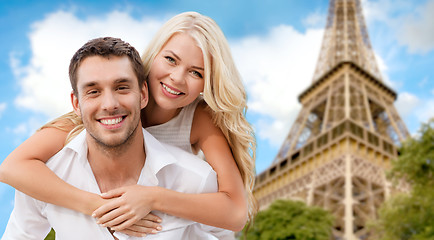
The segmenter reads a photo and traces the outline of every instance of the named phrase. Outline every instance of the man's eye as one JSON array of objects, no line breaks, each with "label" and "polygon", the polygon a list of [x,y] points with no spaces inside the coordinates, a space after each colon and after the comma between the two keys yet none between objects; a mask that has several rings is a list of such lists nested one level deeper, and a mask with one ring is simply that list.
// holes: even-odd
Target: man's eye
[{"label": "man's eye", "polygon": [[91,90],[87,92],[87,95],[94,95],[98,93],[98,91],[96,90]]},{"label": "man's eye", "polygon": [[130,88],[127,86],[120,86],[116,89],[119,90],[123,91],[121,90],[127,90]]}]

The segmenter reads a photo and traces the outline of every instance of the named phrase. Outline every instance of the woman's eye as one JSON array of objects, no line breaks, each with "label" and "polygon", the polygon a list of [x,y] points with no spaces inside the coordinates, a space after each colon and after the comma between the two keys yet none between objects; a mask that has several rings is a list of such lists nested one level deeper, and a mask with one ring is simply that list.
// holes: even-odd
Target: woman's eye
[{"label": "woman's eye", "polygon": [[201,78],[203,78],[202,74],[200,72],[196,71],[192,71],[191,73],[195,76]]},{"label": "woman's eye", "polygon": [[175,59],[169,56],[167,56],[165,57],[167,61],[173,64],[177,63],[176,62]]}]

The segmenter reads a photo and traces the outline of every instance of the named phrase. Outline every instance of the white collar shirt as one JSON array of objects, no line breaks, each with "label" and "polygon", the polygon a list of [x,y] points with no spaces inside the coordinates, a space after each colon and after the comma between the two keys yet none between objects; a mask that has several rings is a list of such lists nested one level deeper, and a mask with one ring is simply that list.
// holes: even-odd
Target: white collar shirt
[{"label": "white collar shirt", "polygon": [[[60,240],[79,239],[114,239],[107,229],[97,224],[95,219],[82,213],[36,200],[16,190],[15,205],[2,239],[24,240],[43,239],[52,227],[56,232],[56,239]],[[208,164],[191,154],[172,146],[161,143],[145,130],[143,128],[143,133],[145,141],[146,160],[138,181],[138,185],[151,186],[158,186],[186,193],[203,193],[216,192],[218,187],[216,174]],[[70,184],[80,189],[99,194],[101,193],[87,158],[86,132],[84,130],[66,146],[47,162],[47,166],[51,169],[61,178]],[[162,224],[163,230],[159,233],[146,236],[146,240],[157,239],[233,239],[233,233],[212,227],[159,212],[152,212],[162,218]],[[119,240],[133,240],[142,238],[128,236],[120,233],[114,233]],[[214,231],[220,233],[221,237],[210,234]]]}]

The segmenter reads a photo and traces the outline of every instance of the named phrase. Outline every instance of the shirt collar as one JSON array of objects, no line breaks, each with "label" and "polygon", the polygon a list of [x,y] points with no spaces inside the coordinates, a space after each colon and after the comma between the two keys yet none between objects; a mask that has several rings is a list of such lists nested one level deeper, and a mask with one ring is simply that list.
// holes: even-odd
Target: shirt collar
[{"label": "shirt collar", "polygon": [[83,159],[87,161],[88,146],[86,140],[86,131],[85,129],[82,131],[68,143],[65,147],[67,149],[69,149],[73,151],[77,154],[78,154],[79,159]]},{"label": "shirt collar", "polygon": [[167,166],[175,163],[178,161],[162,143],[152,136],[149,132],[142,128],[143,132],[145,146],[146,156],[145,166],[138,183],[140,183],[143,177],[145,177],[149,180],[152,185],[158,185],[158,180],[157,175],[163,168]]},{"label": "shirt collar", "polygon": [[[140,184],[146,178],[153,185],[158,185],[158,181],[157,174],[165,167],[169,165],[173,164],[177,162],[177,160],[164,145],[152,136],[149,132],[142,128],[143,133],[146,156],[145,166],[143,167],[141,175],[138,182]],[[78,154],[78,158],[86,161],[87,162],[87,158],[88,146],[86,140],[86,131],[85,129],[80,133],[68,143],[65,147],[70,149]]]}]

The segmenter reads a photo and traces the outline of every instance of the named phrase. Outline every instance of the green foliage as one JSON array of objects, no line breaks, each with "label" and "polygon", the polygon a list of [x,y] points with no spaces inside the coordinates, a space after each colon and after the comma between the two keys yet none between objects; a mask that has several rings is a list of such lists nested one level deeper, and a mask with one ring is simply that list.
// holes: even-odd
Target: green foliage
[{"label": "green foliage", "polygon": [[282,200],[276,200],[269,208],[258,213],[252,225],[248,230],[243,233],[245,237],[250,240],[260,239],[263,240],[274,239],[272,240],[289,239],[318,240],[329,240],[331,236],[331,231],[334,221],[332,215],[327,211],[318,207],[310,207],[300,201]]},{"label": "green foliage", "polygon": [[54,229],[51,229],[51,230],[47,236],[46,236],[44,240],[55,240],[55,233]]},{"label": "green foliage", "polygon": [[415,188],[428,186],[433,187],[434,185],[434,119],[432,119],[427,123],[422,125],[419,131],[419,137],[415,138],[411,138],[405,142],[401,148],[401,154],[398,159],[394,162],[390,177],[396,180],[403,178]]},{"label": "green foliage", "polygon": [[383,204],[378,213],[380,218],[369,224],[375,235],[375,239],[390,240],[423,240],[434,239],[434,140],[434,118],[426,124],[423,124],[419,132],[419,137],[410,139],[404,143],[401,149],[401,154],[397,160],[393,162],[392,170],[389,175],[395,183],[401,179],[403,179],[411,184],[412,188],[410,194],[401,194],[394,196]]},{"label": "green foliage", "polygon": [[410,195],[402,194],[395,196],[386,202],[379,210],[379,219],[375,221],[372,227],[378,236],[374,239],[393,240],[421,240],[434,239],[434,193],[431,191],[423,195]]}]

